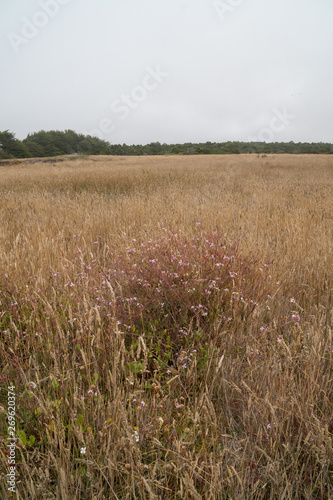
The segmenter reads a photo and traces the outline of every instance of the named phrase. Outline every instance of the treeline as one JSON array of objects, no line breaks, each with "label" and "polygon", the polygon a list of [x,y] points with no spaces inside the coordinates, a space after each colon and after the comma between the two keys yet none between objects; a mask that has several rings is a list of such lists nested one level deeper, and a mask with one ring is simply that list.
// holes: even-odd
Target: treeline
[{"label": "treeline", "polygon": [[295,143],[291,141],[287,143],[283,142],[268,143],[262,142],[241,142],[237,141],[216,143],[216,142],[173,144],[162,144],[155,142],[145,145],[114,145],[98,138],[77,133],[71,130],[61,131],[40,131],[29,135],[22,141],[18,140],[12,132],[7,130],[0,133],[0,159],[44,157],[75,154],[82,155],[183,155],[206,154],[246,154],[250,153],[265,154],[333,154],[333,144],[327,143]]},{"label": "treeline", "polygon": [[71,130],[61,131],[41,131],[33,134],[29,134],[23,141],[16,139],[14,134],[8,131],[0,132],[0,158],[15,158],[46,157],[72,154],[91,155],[105,155],[110,154],[110,144],[95,137],[87,136],[75,132]]}]

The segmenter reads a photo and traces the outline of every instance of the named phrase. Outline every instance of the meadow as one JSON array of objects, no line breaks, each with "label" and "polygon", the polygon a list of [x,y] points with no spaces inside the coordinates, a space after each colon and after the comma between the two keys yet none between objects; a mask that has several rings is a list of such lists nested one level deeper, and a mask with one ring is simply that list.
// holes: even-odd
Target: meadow
[{"label": "meadow", "polygon": [[332,328],[333,156],[323,155],[209,155],[201,156],[86,157],[44,161],[24,160],[0,164],[0,355],[1,370],[0,497],[10,498],[6,476],[8,469],[8,386],[16,393],[16,499],[256,499],[333,499],[333,349]]}]

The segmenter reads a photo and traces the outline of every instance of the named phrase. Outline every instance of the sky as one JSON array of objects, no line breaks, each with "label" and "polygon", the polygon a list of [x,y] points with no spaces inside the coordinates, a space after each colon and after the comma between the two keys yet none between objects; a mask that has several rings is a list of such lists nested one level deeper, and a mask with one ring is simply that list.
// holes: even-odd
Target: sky
[{"label": "sky", "polygon": [[1,64],[0,93],[0,131],[11,130],[19,140],[39,130],[74,130],[79,133],[94,135],[113,144],[128,144],[243,141],[290,142],[333,142],[333,0],[36,0],[0,0],[0,60]]}]

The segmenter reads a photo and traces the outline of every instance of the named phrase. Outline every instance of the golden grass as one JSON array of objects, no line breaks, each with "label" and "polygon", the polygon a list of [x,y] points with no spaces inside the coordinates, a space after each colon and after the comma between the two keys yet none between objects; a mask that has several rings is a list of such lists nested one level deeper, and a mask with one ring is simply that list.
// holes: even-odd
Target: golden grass
[{"label": "golden grass", "polygon": [[[333,350],[332,327],[332,225],[333,158],[328,156],[273,156],[237,155],[233,156],[143,157],[91,157],[44,163],[19,162],[0,166],[0,305],[2,441],[6,445],[7,386],[13,381],[18,393],[16,422],[19,430],[36,439],[31,445],[20,440],[17,450],[17,498],[84,498],[302,499],[333,498],[332,455],[333,411],[332,368]],[[201,326],[190,323],[186,348],[194,344],[198,351],[184,371],[175,361],[166,375],[166,350],[157,351],[159,325],[149,334],[148,324],[135,331],[130,344],[127,335],[99,311],[94,287],[116,254],[127,259],[129,250],[159,239],[165,228],[187,239],[198,238],[202,247],[209,232],[222,232],[227,242],[237,242],[240,255],[255,256],[259,266],[271,262],[265,279],[275,294],[271,299],[265,296],[243,325],[238,320],[226,325],[217,315],[210,338],[197,338]],[[80,267],[92,262],[93,270],[87,271],[87,281],[71,295],[69,282],[75,282]],[[8,457],[2,450],[0,457],[2,475],[1,498],[7,498],[5,479]],[[171,359],[177,351],[177,341],[169,338]],[[300,321],[294,324],[290,314],[300,315]]]}]

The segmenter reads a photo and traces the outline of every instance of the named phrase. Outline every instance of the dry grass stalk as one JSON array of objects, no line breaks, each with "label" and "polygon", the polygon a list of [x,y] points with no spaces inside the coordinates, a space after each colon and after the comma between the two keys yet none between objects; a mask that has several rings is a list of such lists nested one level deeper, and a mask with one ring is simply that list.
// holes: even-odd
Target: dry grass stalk
[{"label": "dry grass stalk", "polygon": [[[0,168],[0,279],[1,413],[6,416],[6,387],[13,382],[17,389],[17,425],[29,441],[20,440],[16,452],[18,475],[18,498],[221,499],[333,499],[332,463],[333,405],[332,374],[333,346],[332,331],[332,225],[333,158],[326,156],[238,156],[90,158],[53,164],[18,163]],[[1,432],[3,446],[0,456],[2,473],[1,498],[9,498],[5,481],[7,425],[3,417]]]}]

